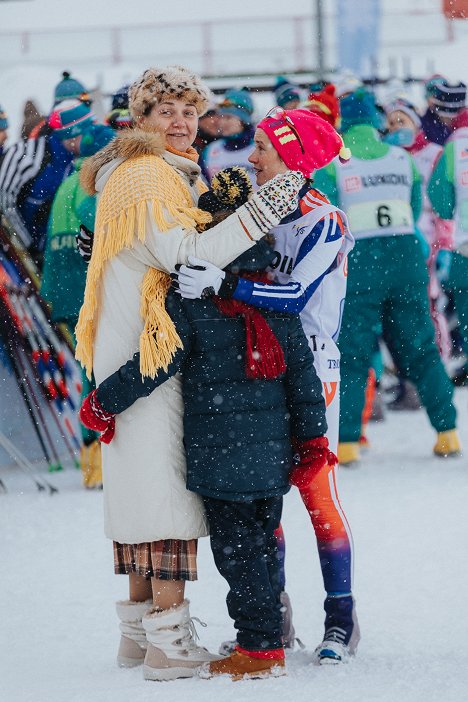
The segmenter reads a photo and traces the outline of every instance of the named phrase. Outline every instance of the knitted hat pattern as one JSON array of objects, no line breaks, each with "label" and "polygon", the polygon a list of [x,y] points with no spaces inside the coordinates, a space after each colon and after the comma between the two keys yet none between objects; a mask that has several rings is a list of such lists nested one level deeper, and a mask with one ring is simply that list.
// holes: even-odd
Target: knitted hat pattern
[{"label": "knitted hat pattern", "polygon": [[164,98],[183,99],[195,106],[198,115],[202,115],[207,109],[210,103],[210,92],[208,88],[196,74],[181,66],[173,65],[162,68],[153,67],[146,70],[129,88],[129,106],[131,114],[135,118],[143,116],[149,112],[154,104],[160,103]]},{"label": "knitted hat pattern", "polygon": [[76,137],[86,131],[93,121],[94,117],[89,105],[77,99],[70,99],[62,102],[55,106],[54,110],[49,117],[48,122],[49,126],[54,130],[54,134],[61,140],[65,140]]},{"label": "knitted hat pattern", "polygon": [[252,124],[252,117],[254,110],[254,106],[253,101],[247,89],[233,89],[226,91],[223,101],[219,104],[219,115],[232,115],[238,117],[244,124],[248,126]]},{"label": "knitted hat pattern", "polygon": [[331,84],[327,84],[320,92],[311,92],[308,97],[304,105],[307,109],[321,117],[331,124],[333,127],[337,127],[339,120],[340,111],[338,99],[336,95],[335,85]]},{"label": "knitted hat pattern", "polygon": [[349,160],[351,153],[344,145],[342,139],[333,126],[320,117],[305,109],[283,111],[281,110],[271,116],[267,116],[258,124],[258,128],[265,132],[283,161],[290,169],[300,171],[306,178],[310,178],[315,170],[321,169],[327,165],[337,156],[342,160]]},{"label": "knitted hat pattern", "polygon": [[409,101],[403,98],[398,98],[384,107],[387,116],[397,111],[399,111],[405,114],[410,118],[417,128],[417,129],[421,128],[421,120],[415,106]]},{"label": "knitted hat pattern", "polygon": [[300,101],[301,99],[300,89],[282,76],[278,76],[276,79],[276,83],[274,89],[275,100],[276,104],[282,107],[295,100]]},{"label": "knitted hat pattern", "polygon": [[443,78],[442,80],[435,82],[430,92],[430,96],[433,109],[442,117],[453,117],[461,110],[465,107],[466,99],[467,86],[462,82],[455,84],[451,84]]},{"label": "knitted hat pattern", "polygon": [[435,74],[426,81],[424,86],[425,90],[425,95],[427,99],[432,96],[437,85],[442,82],[447,80],[440,74]]},{"label": "knitted hat pattern", "polygon": [[62,73],[63,78],[57,85],[54,92],[54,106],[66,99],[80,98],[83,96],[88,98],[87,91],[81,82],[71,77],[70,73],[66,71]]},{"label": "knitted hat pattern", "polygon": [[9,125],[8,124],[7,114],[6,113],[0,105],[0,131],[3,131],[7,129]]}]

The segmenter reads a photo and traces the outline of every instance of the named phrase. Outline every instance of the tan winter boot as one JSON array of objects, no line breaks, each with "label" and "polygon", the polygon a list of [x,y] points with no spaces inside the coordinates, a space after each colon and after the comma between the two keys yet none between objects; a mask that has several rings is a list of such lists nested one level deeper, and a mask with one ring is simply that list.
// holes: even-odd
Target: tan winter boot
[{"label": "tan winter boot", "polygon": [[340,465],[345,466],[351,466],[355,465],[359,463],[360,457],[359,442],[343,442],[338,444],[338,460]]},{"label": "tan winter boot", "polygon": [[152,610],[143,617],[143,626],[145,630],[148,646],[145,658],[143,671],[145,680],[165,681],[180,678],[192,677],[197,674],[197,669],[204,663],[220,659],[205,648],[197,645],[196,641],[197,637],[193,619],[190,615],[189,608],[189,601],[185,600],[181,605],[167,610]]},{"label": "tan winter boot", "polygon": [[147,643],[145,631],[143,627],[142,620],[143,616],[148,612],[152,605],[152,599],[144,602],[121,601],[116,603],[116,609],[120,622],[121,638],[117,658],[117,662],[120,667],[134,667],[142,664],[144,660],[147,648]]},{"label": "tan winter boot", "polygon": [[80,463],[84,487],[91,489],[98,489],[102,488],[102,472],[101,449],[100,441],[96,440],[91,443],[92,444],[82,446],[80,453]]},{"label": "tan winter boot", "polygon": [[232,654],[218,661],[205,664],[200,670],[199,676],[205,679],[209,679],[216,676],[227,675],[234,681],[251,678],[255,678],[278,677],[286,674],[285,663],[284,658],[260,658],[250,655],[248,651],[242,652],[236,649]]}]

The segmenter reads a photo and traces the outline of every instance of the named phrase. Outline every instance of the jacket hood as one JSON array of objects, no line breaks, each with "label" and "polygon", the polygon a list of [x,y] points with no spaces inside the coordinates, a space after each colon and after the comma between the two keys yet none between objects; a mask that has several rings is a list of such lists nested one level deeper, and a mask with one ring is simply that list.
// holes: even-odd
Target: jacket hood
[{"label": "jacket hood", "polygon": [[91,157],[85,160],[82,166],[80,174],[80,181],[83,188],[88,194],[93,195],[97,192],[96,181],[99,172],[104,166],[108,166],[113,161],[121,162],[128,159],[149,155],[161,156],[165,150],[165,141],[161,134],[144,131],[140,129],[128,129],[122,131],[117,137],[101,150]]},{"label": "jacket hood", "polygon": [[262,271],[267,268],[275,257],[276,254],[272,246],[262,239],[249,249],[243,253],[224,268],[234,274],[239,274],[241,271],[250,272]]}]

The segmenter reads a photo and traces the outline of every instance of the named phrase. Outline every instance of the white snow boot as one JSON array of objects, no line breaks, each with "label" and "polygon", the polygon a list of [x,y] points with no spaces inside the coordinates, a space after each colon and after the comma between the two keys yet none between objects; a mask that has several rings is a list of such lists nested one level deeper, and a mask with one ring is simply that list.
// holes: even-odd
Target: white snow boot
[{"label": "white snow boot", "polygon": [[194,620],[205,626],[202,622],[190,616],[189,607],[189,601],[185,600],[181,605],[167,610],[152,610],[143,617],[143,624],[146,634],[148,645],[143,668],[145,680],[165,681],[180,678],[192,677],[197,674],[197,669],[204,663],[219,660],[218,656],[212,654],[205,648],[197,645],[196,641],[198,637],[195,629]]},{"label": "white snow boot", "polygon": [[135,667],[143,663],[147,648],[147,643],[145,631],[142,622],[143,617],[152,605],[152,599],[144,602],[120,601],[116,603],[116,609],[120,622],[121,639],[117,658],[117,662],[120,667]]},{"label": "white snow boot", "polygon": [[355,656],[360,639],[360,630],[356,612],[355,602],[352,594],[340,596],[327,596],[324,606],[326,614],[325,623],[325,633],[323,641],[315,650],[315,662],[320,665],[334,665],[342,663],[348,663],[353,656]]},{"label": "white snow boot", "polygon": [[351,657],[351,653],[349,647],[336,641],[328,640],[324,640],[317,648],[314,654],[316,663],[320,665],[336,665],[342,663],[348,663]]}]

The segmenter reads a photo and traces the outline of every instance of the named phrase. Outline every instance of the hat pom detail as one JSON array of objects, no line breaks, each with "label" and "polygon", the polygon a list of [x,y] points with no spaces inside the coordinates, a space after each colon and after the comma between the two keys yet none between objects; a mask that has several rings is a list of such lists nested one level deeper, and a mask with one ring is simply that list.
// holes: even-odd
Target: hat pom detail
[{"label": "hat pom detail", "polygon": [[340,150],[339,153],[339,160],[343,163],[349,161],[352,155],[351,150],[343,145]]}]

